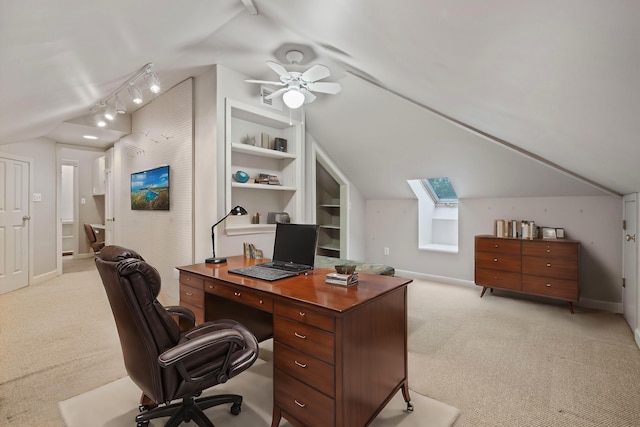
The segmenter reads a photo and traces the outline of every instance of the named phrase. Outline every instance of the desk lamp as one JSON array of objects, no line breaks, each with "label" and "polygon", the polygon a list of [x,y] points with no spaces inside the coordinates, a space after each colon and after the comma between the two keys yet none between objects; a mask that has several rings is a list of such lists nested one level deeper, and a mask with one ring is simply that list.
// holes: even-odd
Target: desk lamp
[{"label": "desk lamp", "polygon": [[212,257],[206,259],[204,263],[211,264],[217,264],[226,263],[227,259],[223,257],[218,258],[215,254],[215,246],[214,233],[215,227],[223,221],[230,215],[245,215],[248,213],[243,207],[239,206],[235,206],[230,212],[212,226],[211,230],[212,246]]}]

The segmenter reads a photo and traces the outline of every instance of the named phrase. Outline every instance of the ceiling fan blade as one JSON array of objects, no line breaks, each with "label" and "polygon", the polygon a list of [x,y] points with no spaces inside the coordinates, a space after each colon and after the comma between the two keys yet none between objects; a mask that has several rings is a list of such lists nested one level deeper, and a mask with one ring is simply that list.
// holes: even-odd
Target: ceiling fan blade
[{"label": "ceiling fan blade", "polygon": [[286,84],[282,82],[267,81],[261,80],[245,80],[245,82],[252,83],[265,84],[282,86]]},{"label": "ceiling fan blade", "polygon": [[291,77],[288,71],[281,65],[275,62],[271,61],[267,61],[266,64],[274,71],[279,75],[284,78],[286,79],[290,79]]},{"label": "ceiling fan blade", "polygon": [[304,103],[309,103],[313,102],[316,98],[316,96],[308,90],[303,88],[303,89],[300,90],[303,94],[305,98]]},{"label": "ceiling fan blade", "polygon": [[300,77],[303,81],[308,82],[314,82],[330,76],[330,70],[325,65],[316,64],[302,74]]},{"label": "ceiling fan blade", "polygon": [[312,91],[331,94],[336,94],[338,93],[343,89],[339,83],[331,82],[311,82],[307,84],[308,89]]},{"label": "ceiling fan blade", "polygon": [[288,90],[288,86],[287,88],[282,88],[272,93],[264,98],[264,99],[268,99],[267,100],[275,98],[281,95]]}]

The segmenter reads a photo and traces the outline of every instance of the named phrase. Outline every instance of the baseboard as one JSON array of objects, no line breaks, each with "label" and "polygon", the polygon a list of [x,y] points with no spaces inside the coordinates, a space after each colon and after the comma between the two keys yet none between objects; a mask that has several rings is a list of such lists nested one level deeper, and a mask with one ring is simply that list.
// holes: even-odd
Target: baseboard
[{"label": "baseboard", "polygon": [[623,307],[622,303],[617,303],[605,301],[588,299],[589,298],[581,298],[579,302],[575,304],[577,306],[587,308],[595,309],[619,314],[623,313]]},{"label": "baseboard", "polygon": [[472,281],[453,278],[428,274],[409,271],[395,269],[395,276],[404,277],[404,278],[424,280],[432,281],[440,283],[448,284],[452,284],[460,286],[471,287],[476,287],[475,282]]},{"label": "baseboard", "polygon": [[639,328],[634,331],[634,338],[637,345],[640,349],[640,328]]},{"label": "baseboard", "polygon": [[57,277],[57,271],[52,271],[41,275],[35,276],[31,280],[30,284],[39,284]]},{"label": "baseboard", "polygon": [[[465,280],[416,272],[401,270],[396,270],[394,275],[401,277],[413,279],[433,281],[438,283],[451,284],[468,287],[475,287],[477,286],[474,281]],[[580,307],[600,310],[618,314],[622,313],[623,308],[622,303],[617,303],[605,301],[581,298],[579,302],[573,305]],[[539,297],[542,301],[545,297]],[[519,295],[527,295],[525,294],[519,293]],[[636,334],[640,334],[637,330]]]}]

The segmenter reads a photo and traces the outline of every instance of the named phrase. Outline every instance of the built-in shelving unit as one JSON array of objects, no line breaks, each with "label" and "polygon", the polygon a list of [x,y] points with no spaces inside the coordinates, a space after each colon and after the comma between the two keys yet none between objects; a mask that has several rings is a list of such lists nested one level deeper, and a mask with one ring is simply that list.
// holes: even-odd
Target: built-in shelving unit
[{"label": "built-in shelving unit", "polygon": [[339,258],[341,254],[341,186],[320,162],[316,161],[316,221],[319,226],[319,233],[317,254]]},{"label": "built-in shelving unit", "polygon": [[[227,235],[266,233],[275,231],[275,224],[266,224],[268,212],[287,212],[292,222],[302,222],[303,197],[302,196],[304,151],[304,131],[302,123],[271,111],[226,98],[225,121],[225,166],[226,212],[238,204],[248,211],[249,215],[241,217],[229,218],[225,221],[225,230]],[[259,184],[254,181],[259,174],[275,175],[281,185]],[[272,148],[274,138],[287,139],[286,151],[279,151]],[[236,181],[234,176],[237,171],[246,172],[250,177],[248,182],[244,183]],[[260,213],[260,224],[251,224],[250,219],[256,213]],[[263,134],[268,136],[266,146],[262,146]],[[247,144],[248,139],[256,144]]]}]

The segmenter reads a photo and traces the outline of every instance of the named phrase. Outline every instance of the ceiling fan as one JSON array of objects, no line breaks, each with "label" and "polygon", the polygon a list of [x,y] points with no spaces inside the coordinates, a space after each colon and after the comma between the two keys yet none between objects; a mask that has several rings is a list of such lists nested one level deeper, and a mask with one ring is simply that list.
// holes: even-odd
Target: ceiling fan
[{"label": "ceiling fan", "polygon": [[[291,71],[287,71],[284,66],[272,61],[267,61],[266,64],[279,75],[280,81],[246,80],[246,82],[281,86],[286,86],[265,97],[265,99],[272,99],[282,95],[284,103],[291,109],[299,108],[304,103],[309,103],[314,101],[316,97],[312,92],[335,94],[339,93],[343,89],[339,83],[331,82],[322,82],[318,81],[330,76],[330,70],[326,66],[318,64],[314,65],[303,73]],[[295,50],[291,50],[284,55],[291,64],[299,64],[302,60],[304,56],[302,52]]]}]

